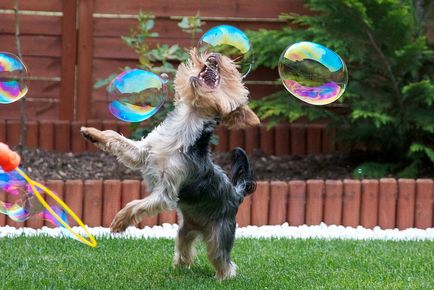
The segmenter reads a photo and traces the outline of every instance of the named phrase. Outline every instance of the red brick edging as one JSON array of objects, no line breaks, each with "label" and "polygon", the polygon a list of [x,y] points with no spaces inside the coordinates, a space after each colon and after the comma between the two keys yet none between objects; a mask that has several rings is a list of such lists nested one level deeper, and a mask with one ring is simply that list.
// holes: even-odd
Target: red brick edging
[{"label": "red brick edging", "polygon": [[[433,226],[433,179],[399,179],[385,178],[378,180],[309,180],[305,181],[295,180],[287,182],[279,181],[260,181],[254,194],[246,198],[240,208],[237,217],[237,221],[240,226],[255,225],[280,224],[287,222],[291,225],[297,226],[303,224],[313,225],[321,223],[349,226],[355,227],[359,225],[369,228],[379,226],[385,229],[394,228],[404,229],[413,227],[425,229]],[[109,226],[115,214],[128,202],[134,199],[142,198],[149,194],[144,185],[139,180],[85,180],[70,180],[64,181],[55,180],[45,182],[52,189],[65,201],[84,222],[90,226]],[[176,211],[162,213],[153,217],[147,217],[140,223],[140,227],[177,222]],[[0,214],[0,225],[23,226],[37,228],[50,223],[34,219],[21,223],[16,223]],[[0,196],[0,200],[4,200],[5,196]]]}]

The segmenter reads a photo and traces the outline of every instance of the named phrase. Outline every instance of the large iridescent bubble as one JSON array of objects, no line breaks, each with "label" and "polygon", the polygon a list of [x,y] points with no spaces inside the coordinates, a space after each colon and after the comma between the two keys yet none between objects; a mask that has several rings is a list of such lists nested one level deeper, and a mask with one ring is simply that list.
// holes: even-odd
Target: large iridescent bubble
[{"label": "large iridescent bubble", "polygon": [[236,27],[228,25],[220,25],[212,28],[203,34],[199,41],[199,51],[217,52],[229,57],[236,62],[239,66],[242,74],[245,76],[250,72],[253,61],[253,51],[252,46],[246,34]]},{"label": "large iridescent bubble", "polygon": [[0,104],[7,104],[12,103],[20,99],[26,95],[28,91],[27,78],[27,69],[23,62],[15,55],[7,52],[0,52]]},{"label": "large iridescent bubble", "polygon": [[151,72],[139,69],[132,69],[123,72],[113,79],[107,88],[109,99],[109,110],[115,117],[123,121],[130,122],[141,122],[151,117],[158,112],[158,111],[164,103],[166,97],[166,93],[165,85],[166,81],[159,76]]},{"label": "large iridescent bubble", "polygon": [[280,57],[278,65],[278,69],[280,77],[285,87],[292,95],[305,102],[314,105],[324,105],[329,104],[337,100],[344,93],[348,80],[348,74],[346,66],[344,62],[336,53],[324,46],[311,42],[300,42],[291,45],[285,49]]},{"label": "large iridescent bubble", "polygon": [[[0,166],[0,196],[5,200],[0,200],[0,213],[7,215],[11,219],[16,222],[23,222],[29,219],[39,219],[46,220],[55,226],[62,226],[45,208],[38,200],[34,194],[33,189],[21,175],[15,170],[8,172],[3,171]],[[64,222],[68,223],[67,217],[65,212],[55,205],[50,205],[54,212],[60,216]],[[43,189],[35,187],[35,189],[42,193]]]}]

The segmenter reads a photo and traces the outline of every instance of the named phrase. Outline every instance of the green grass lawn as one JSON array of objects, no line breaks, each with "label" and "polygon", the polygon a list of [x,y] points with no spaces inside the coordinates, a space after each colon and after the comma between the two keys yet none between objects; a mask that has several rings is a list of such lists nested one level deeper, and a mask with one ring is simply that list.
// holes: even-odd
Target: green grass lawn
[{"label": "green grass lawn", "polygon": [[22,238],[0,239],[0,289],[7,289],[145,289],[297,289],[338,288],[395,289],[399,288],[426,289],[434,287],[434,242],[355,241],[238,239],[233,250],[233,259],[239,265],[238,275],[235,279],[219,283],[213,279],[214,272],[206,257],[205,248],[200,245],[198,260],[191,269],[173,269],[171,264],[174,244],[173,240],[160,239],[140,240],[100,240],[97,248],[93,249],[70,239],[36,238]]}]

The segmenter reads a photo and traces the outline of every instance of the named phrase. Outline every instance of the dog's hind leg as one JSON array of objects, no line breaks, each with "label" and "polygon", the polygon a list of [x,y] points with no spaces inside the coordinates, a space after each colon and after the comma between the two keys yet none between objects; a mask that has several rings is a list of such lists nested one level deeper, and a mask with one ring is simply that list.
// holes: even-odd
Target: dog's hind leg
[{"label": "dog's hind leg", "polygon": [[169,209],[168,203],[165,200],[160,193],[152,193],[152,194],[143,199],[138,200],[134,200],[130,202],[121,210],[117,213],[115,217],[110,226],[112,232],[120,232],[124,231],[130,225],[136,225],[143,219],[144,215],[152,216],[164,210]]},{"label": "dog's hind leg", "polygon": [[110,153],[117,157],[118,160],[131,169],[141,169],[145,163],[147,152],[146,145],[145,147],[143,141],[135,141],[128,139],[114,131],[110,130],[101,131],[95,128],[83,127],[80,130],[83,137],[102,150]]},{"label": "dog's hind leg", "polygon": [[191,229],[185,224],[179,228],[175,244],[175,253],[173,263],[174,266],[185,266],[190,267],[193,263],[196,256],[196,251],[194,247],[194,241],[199,236],[199,232]]},{"label": "dog's hind leg", "polygon": [[233,220],[217,221],[212,225],[210,230],[205,237],[207,245],[208,258],[215,268],[216,270],[216,277],[218,280],[222,280],[235,277],[237,268],[236,264],[231,261],[230,255],[233,245],[235,237],[235,219]]}]

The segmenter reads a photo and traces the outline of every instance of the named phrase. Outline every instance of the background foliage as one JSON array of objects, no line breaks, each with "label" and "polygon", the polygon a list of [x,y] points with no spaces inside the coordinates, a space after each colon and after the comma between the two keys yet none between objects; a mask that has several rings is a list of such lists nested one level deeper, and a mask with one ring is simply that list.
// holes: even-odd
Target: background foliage
[{"label": "background foliage", "polygon": [[349,82],[347,90],[339,102],[347,108],[347,113],[339,114],[329,108],[310,106],[303,104],[284,90],[257,101],[253,105],[261,118],[266,118],[271,126],[283,120],[290,122],[304,116],[311,121],[326,118],[330,120],[330,125],[339,128],[337,137],[351,148],[362,147],[368,151],[377,151],[373,161],[380,161],[382,165],[370,162],[363,165],[354,172],[364,171],[366,175],[384,175],[390,172],[397,172],[400,177],[412,177],[417,174],[417,170],[424,162],[434,164],[434,86],[432,78],[434,72],[433,45],[427,38],[427,27],[433,25],[432,14],[433,2],[428,1],[360,0],[338,0],[334,1],[306,0],[307,7],[312,11],[312,15],[285,14],[280,17],[288,21],[288,27],[281,30],[262,30],[249,33],[256,55],[255,67],[263,66],[276,68],[280,54],[288,45],[302,40],[320,43],[336,51],[346,62],[349,72]]}]

